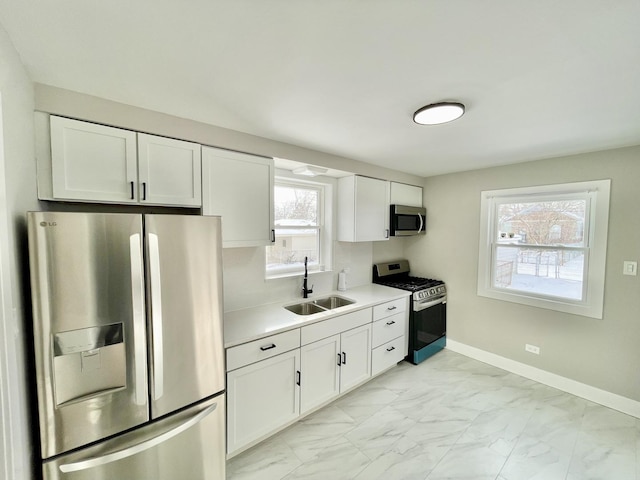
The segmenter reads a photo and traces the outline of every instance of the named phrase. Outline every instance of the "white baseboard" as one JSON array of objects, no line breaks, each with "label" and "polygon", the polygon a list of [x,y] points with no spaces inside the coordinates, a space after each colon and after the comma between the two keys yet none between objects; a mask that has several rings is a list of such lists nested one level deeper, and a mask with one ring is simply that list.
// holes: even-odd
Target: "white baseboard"
[{"label": "white baseboard", "polygon": [[577,396],[635,417],[640,419],[640,402],[555,374],[461,343],[447,338],[446,349],[450,350],[521,376],[558,389]]}]

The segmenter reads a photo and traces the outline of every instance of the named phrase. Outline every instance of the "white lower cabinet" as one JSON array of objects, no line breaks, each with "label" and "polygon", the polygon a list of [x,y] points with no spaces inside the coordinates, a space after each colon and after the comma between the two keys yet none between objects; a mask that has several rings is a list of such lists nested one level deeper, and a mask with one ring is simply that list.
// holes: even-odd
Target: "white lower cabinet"
[{"label": "white lower cabinet", "polygon": [[335,335],[301,347],[301,378],[300,411],[304,413],[338,396],[340,391],[340,374],[339,365],[341,361],[340,344],[340,335]]},{"label": "white lower cabinet", "polygon": [[231,454],[267,436],[282,426],[296,419],[299,415],[300,388],[298,384],[300,365],[300,349],[296,349],[246,366],[227,373],[227,453]]},{"label": "white lower cabinet", "polygon": [[283,428],[301,416],[327,403],[393,365],[403,359],[406,353],[407,300],[403,298],[355,311],[229,348],[226,353],[227,367],[227,451],[229,458]]},{"label": "white lower cabinet", "polygon": [[407,353],[403,350],[404,344],[404,335],[388,342],[380,346],[373,349],[372,354],[372,375],[376,375],[402,361],[406,354]]},{"label": "white lower cabinet", "polygon": [[371,323],[361,326],[339,334],[305,345],[301,349],[301,397],[300,413],[303,414],[329,401],[349,389],[367,380],[371,375]]},{"label": "white lower cabinet", "polygon": [[342,359],[340,383],[340,390],[343,392],[367,380],[371,375],[371,323],[348,331],[341,334],[341,343]]}]

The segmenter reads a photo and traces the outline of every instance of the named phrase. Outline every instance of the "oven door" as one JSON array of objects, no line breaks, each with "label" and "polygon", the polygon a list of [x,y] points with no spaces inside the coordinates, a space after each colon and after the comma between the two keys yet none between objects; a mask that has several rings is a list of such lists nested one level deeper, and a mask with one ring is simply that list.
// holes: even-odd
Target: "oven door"
[{"label": "oven door", "polygon": [[411,314],[409,344],[409,361],[415,364],[419,363],[443,348],[446,344],[446,305],[447,301],[446,295],[437,299],[421,303],[417,302],[413,302],[413,310]]},{"label": "oven door", "polygon": [[397,205],[391,205],[391,209],[390,228],[392,236],[409,236],[425,234],[426,209],[421,207],[416,207]]}]

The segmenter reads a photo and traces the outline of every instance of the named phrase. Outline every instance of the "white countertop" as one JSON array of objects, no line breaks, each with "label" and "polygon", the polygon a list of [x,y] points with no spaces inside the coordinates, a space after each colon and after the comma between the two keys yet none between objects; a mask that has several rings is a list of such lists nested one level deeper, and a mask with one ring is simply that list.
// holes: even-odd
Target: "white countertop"
[{"label": "white countertop", "polygon": [[[370,284],[342,291],[336,291],[315,295],[307,299],[302,298],[244,309],[224,313],[224,332],[225,348],[237,345],[262,338],[340,315],[397,299],[410,296],[411,292],[375,284]],[[331,295],[341,296],[355,301],[355,303],[324,312],[308,315],[298,315],[285,309],[284,306],[326,297]]]}]

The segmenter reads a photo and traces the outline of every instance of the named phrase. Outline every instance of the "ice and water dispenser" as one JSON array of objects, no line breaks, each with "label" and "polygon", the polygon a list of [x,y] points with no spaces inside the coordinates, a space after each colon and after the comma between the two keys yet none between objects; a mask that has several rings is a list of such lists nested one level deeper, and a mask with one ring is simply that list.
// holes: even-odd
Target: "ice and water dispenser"
[{"label": "ice and water dispenser", "polygon": [[122,322],[104,326],[98,326],[57,333],[53,333],[53,347],[54,383],[55,401],[57,406],[84,400],[92,397],[126,388],[126,358],[124,338],[124,328]]}]

